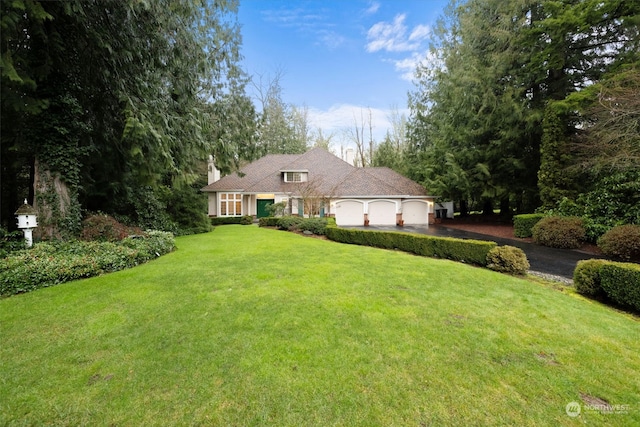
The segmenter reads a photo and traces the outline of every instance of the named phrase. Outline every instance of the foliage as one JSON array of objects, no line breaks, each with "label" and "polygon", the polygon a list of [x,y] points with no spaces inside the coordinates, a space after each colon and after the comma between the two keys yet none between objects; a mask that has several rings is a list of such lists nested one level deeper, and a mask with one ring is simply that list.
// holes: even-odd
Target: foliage
[{"label": "foliage", "polygon": [[0,260],[0,295],[5,296],[18,294],[71,281],[129,268],[173,251],[175,247],[173,235],[165,232],[152,231],[141,235],[124,239],[116,243],[107,241],[37,243],[33,248],[16,252]]},{"label": "foliage", "polygon": [[12,232],[8,232],[4,229],[0,227],[0,258],[4,258],[13,252],[27,248],[26,247],[26,242],[24,237],[24,233],[20,230],[17,230]]},{"label": "foliage", "polygon": [[622,306],[631,308],[640,313],[640,265],[632,263],[616,262],[597,259],[579,261],[574,272],[574,283],[578,292],[586,296],[594,298],[605,298],[613,302]]},{"label": "foliage", "polygon": [[636,125],[640,120],[640,61],[621,68],[618,72],[609,74],[600,82],[590,87],[583,93],[577,93],[568,101],[568,105],[578,105],[583,122],[588,124],[575,142],[573,148],[576,157],[575,168],[592,172],[596,172],[600,175],[607,175],[613,172],[623,172],[637,169],[640,164],[640,128]]},{"label": "foliage", "polygon": [[535,224],[546,216],[543,214],[521,214],[513,217],[514,229],[514,233],[515,237],[523,238],[532,237],[532,229]]},{"label": "foliage", "polygon": [[494,242],[480,241],[463,239],[435,237],[417,234],[340,228],[336,227],[328,227],[325,232],[328,238],[337,242],[369,246],[386,249],[395,249],[423,256],[444,258],[483,266],[487,265],[487,253],[498,244]]},{"label": "foliage", "polygon": [[[2,171],[1,216],[5,222],[10,210],[29,193],[29,200],[39,200],[38,207],[49,211],[43,218],[44,225],[63,229],[51,231],[50,236],[78,233],[81,210],[100,211],[127,216],[147,227],[176,230],[173,218],[169,221],[165,210],[144,210],[144,205],[154,201],[147,192],[135,207],[137,189],[153,188],[155,198],[164,203],[162,187],[170,187],[171,191],[187,187],[200,175],[199,162],[212,153],[222,169],[233,169],[241,159],[257,155],[251,147],[255,130],[255,111],[244,91],[246,78],[239,66],[240,29],[236,20],[237,4],[235,0],[216,2],[183,0],[133,1],[111,2],[107,11],[102,3],[77,0],[58,2],[16,0],[2,3],[2,121]],[[43,184],[34,186],[34,178]]]},{"label": "foliage", "polygon": [[631,263],[605,263],[600,270],[600,277],[602,287],[610,299],[620,305],[631,308],[637,312],[640,312],[640,265]]},{"label": "foliage", "polygon": [[258,120],[257,133],[257,141],[259,148],[263,154],[300,154],[305,152],[309,144],[310,134],[308,123],[308,112],[306,108],[299,109],[284,102],[282,98],[282,90],[280,83],[282,72],[278,70],[274,77],[267,83],[262,82],[262,76],[258,76],[260,81],[253,81],[261,107],[262,111]]},{"label": "foliage", "polygon": [[[553,0],[531,1],[509,0],[470,0],[463,2],[452,1],[435,29],[428,60],[422,62],[416,72],[416,90],[410,94],[409,153],[411,177],[445,198],[467,202],[500,201],[501,207],[515,207],[517,212],[532,212],[539,204],[538,175],[544,204],[548,206],[563,196],[584,188],[590,181],[575,177],[566,168],[573,165],[573,153],[568,147],[593,125],[592,135],[602,134],[601,154],[611,147],[617,159],[625,158],[626,149],[637,145],[636,108],[637,77],[626,70],[640,59],[640,35],[637,17],[640,13],[640,3],[620,0],[559,2]],[[618,83],[606,86],[612,90],[603,92],[604,114],[575,116],[580,109],[570,98],[617,77]],[[608,144],[611,138],[624,144]],[[626,124],[618,127],[618,120]]]},{"label": "foliage", "polygon": [[630,224],[615,227],[603,234],[597,241],[598,246],[606,256],[627,261],[632,260],[640,261],[640,225],[635,225]]},{"label": "foliage", "polygon": [[[211,231],[211,222],[207,214],[207,195],[198,190],[205,184],[201,181],[197,181],[194,185],[181,188],[172,188],[170,192],[166,195],[166,209],[172,221],[176,226],[175,235],[182,235],[204,233]],[[172,231],[162,228],[151,227],[154,229]]]},{"label": "foliage", "polygon": [[490,250],[487,255],[487,267],[495,271],[519,275],[525,275],[530,267],[526,254],[519,248],[513,246],[505,245],[495,247]]},{"label": "foliage", "polygon": [[210,219],[213,226],[226,225],[238,224],[245,225],[251,225],[253,222],[253,217],[249,215],[245,216],[223,217],[214,217]]},{"label": "foliage", "polygon": [[582,218],[576,217],[547,216],[536,223],[532,229],[532,235],[535,243],[550,247],[571,249],[578,248],[582,245],[585,239],[585,231]]},{"label": "foliage", "polygon": [[258,220],[259,227],[277,227],[278,223],[281,218],[282,217],[263,217]]},{"label": "foliage", "polygon": [[280,229],[288,231],[295,231],[300,230],[300,227],[304,220],[304,217],[294,216],[286,216],[279,218],[277,224]]},{"label": "foliage", "polygon": [[313,217],[315,218],[306,218],[299,224],[299,229],[303,231],[309,231],[316,235],[326,235],[326,229],[328,222],[327,218]]},{"label": "foliage", "polygon": [[601,284],[600,272],[604,264],[608,263],[608,261],[599,259],[591,259],[578,261],[573,277],[574,285],[578,293],[593,298],[601,298],[605,296],[605,294]]},{"label": "foliage", "polygon": [[538,173],[538,184],[541,202],[543,207],[554,207],[558,200],[570,195],[573,180],[566,170],[571,161],[567,135],[569,131],[568,126],[568,120],[549,104],[545,109],[544,116],[542,123],[543,132],[540,149],[540,167]]},{"label": "foliage", "polygon": [[141,228],[128,227],[121,223],[111,216],[99,213],[88,216],[82,223],[82,230],[80,234],[82,240],[89,241],[114,242],[122,240],[131,235],[138,235],[142,234]]},{"label": "foliage", "polygon": [[265,207],[270,217],[274,217],[281,216],[283,215],[288,203],[287,201],[284,201],[280,202],[271,204],[267,204]]}]

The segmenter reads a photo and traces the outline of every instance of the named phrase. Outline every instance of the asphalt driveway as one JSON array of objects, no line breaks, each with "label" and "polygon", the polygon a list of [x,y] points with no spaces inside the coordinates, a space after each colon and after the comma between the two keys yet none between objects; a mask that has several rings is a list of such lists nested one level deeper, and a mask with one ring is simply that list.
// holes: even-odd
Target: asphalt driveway
[{"label": "asphalt driveway", "polygon": [[428,227],[416,226],[403,226],[405,227],[388,226],[350,227],[355,228],[390,231],[411,232],[434,236],[493,241],[501,245],[509,245],[521,248],[526,254],[530,264],[530,271],[554,276],[558,276],[568,280],[572,280],[574,270],[578,261],[588,259],[599,258],[595,255],[575,250],[558,249],[546,247],[513,239],[502,238],[475,233],[457,229],[450,228],[445,225],[435,224]]}]

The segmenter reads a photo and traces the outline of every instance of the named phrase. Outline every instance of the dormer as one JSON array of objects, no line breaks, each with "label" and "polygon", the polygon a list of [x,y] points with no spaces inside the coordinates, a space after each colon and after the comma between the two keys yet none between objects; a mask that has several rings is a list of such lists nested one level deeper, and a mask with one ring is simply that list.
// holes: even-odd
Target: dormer
[{"label": "dormer", "polygon": [[285,183],[299,183],[308,181],[308,170],[296,169],[297,170],[289,169],[281,170],[282,178]]}]

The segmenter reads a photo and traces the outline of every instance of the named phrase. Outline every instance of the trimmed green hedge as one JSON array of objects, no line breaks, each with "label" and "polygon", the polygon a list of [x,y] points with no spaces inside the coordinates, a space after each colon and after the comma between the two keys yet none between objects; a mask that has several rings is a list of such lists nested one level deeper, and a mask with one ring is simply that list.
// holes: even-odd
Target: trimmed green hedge
[{"label": "trimmed green hedge", "polygon": [[513,217],[514,229],[514,233],[515,237],[522,238],[527,238],[532,236],[532,230],[533,226],[545,216],[544,214],[521,214]]},{"label": "trimmed green hedge", "polygon": [[85,278],[132,267],[175,250],[175,242],[172,233],[157,231],[151,231],[142,235],[126,238],[119,242],[83,242],[85,241],[39,243],[30,249],[18,251],[0,260],[0,295],[5,296],[18,294],[78,279]]},{"label": "trimmed green hedge", "polygon": [[325,231],[328,226],[336,226],[335,219],[331,217],[313,218],[306,218],[295,216],[285,216],[281,217],[264,217],[259,219],[259,227],[277,227],[280,229],[288,231],[309,231],[316,235],[325,235]]},{"label": "trimmed green hedge", "polygon": [[574,284],[578,293],[587,296],[595,298],[601,298],[607,296],[601,286],[600,271],[603,265],[609,261],[598,259],[591,259],[589,260],[582,260],[578,262],[573,275]]},{"label": "trimmed green hedge", "polygon": [[609,298],[622,306],[626,306],[640,312],[640,265],[631,263],[608,263],[603,265],[600,271],[600,278],[602,287]]},{"label": "trimmed green hedge", "polygon": [[423,256],[444,258],[483,266],[487,265],[487,256],[490,250],[498,245],[494,242],[438,237],[410,233],[339,228],[331,226],[326,228],[326,235],[331,240],[343,243],[363,245],[387,249],[395,249]]},{"label": "trimmed green hedge", "polygon": [[226,225],[238,224],[245,225],[249,225],[253,223],[253,218],[250,214],[245,216],[223,217],[211,217],[211,223],[213,226]]},{"label": "trimmed green hedge", "polygon": [[592,297],[605,296],[612,301],[622,306],[629,307],[640,313],[640,264],[617,262],[595,259],[579,262],[574,272],[574,284],[578,292],[584,295]]},{"label": "trimmed green hedge", "polygon": [[258,220],[259,227],[277,227],[279,219],[281,219],[278,217],[263,217]]}]

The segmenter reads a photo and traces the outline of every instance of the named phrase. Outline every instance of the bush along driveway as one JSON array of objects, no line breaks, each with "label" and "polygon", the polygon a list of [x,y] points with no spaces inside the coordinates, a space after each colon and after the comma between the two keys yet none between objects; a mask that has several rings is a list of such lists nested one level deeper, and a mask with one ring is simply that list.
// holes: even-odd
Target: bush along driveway
[{"label": "bush along driveway", "polygon": [[[534,274],[539,273],[560,278],[564,282],[571,283],[575,267],[580,260],[598,258],[598,256],[574,250],[556,249],[521,241],[521,240],[496,237],[442,226],[432,226],[428,228],[419,226],[408,226],[398,227],[394,226],[384,227],[365,227],[371,229],[391,231],[412,232],[435,236],[479,240],[492,241],[500,245],[508,245],[518,247],[524,251],[530,263],[530,272]],[[364,227],[352,227],[356,228],[366,228]]]}]

